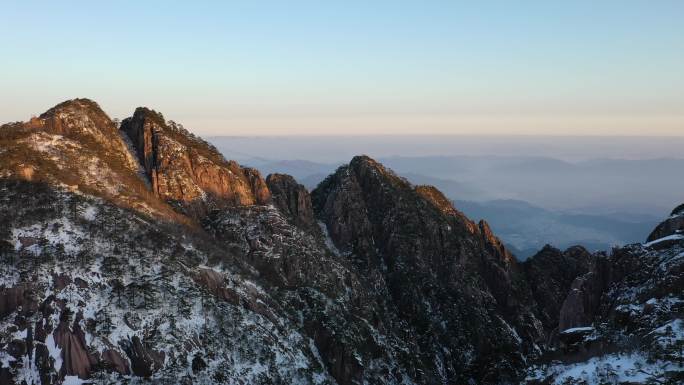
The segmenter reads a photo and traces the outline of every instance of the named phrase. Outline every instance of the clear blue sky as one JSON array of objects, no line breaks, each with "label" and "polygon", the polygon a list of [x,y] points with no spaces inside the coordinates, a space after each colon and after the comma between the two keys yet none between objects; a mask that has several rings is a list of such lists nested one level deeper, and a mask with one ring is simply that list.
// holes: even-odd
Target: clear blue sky
[{"label": "clear blue sky", "polygon": [[625,134],[684,135],[684,0],[618,1],[596,0],[592,1],[310,1],[173,2],[169,1],[2,1],[0,11],[0,121],[24,120],[60,101],[76,97],[92,97],[114,117],[126,117],[138,104],[152,107],[200,134],[470,133],[511,134]]}]

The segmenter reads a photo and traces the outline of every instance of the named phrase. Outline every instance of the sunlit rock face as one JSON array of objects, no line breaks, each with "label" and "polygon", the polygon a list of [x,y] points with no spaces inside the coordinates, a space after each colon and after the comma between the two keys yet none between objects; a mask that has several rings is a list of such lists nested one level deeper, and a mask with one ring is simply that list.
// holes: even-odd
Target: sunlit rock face
[{"label": "sunlit rock face", "polygon": [[133,116],[122,121],[121,128],[130,138],[155,194],[164,200],[180,207],[186,212],[198,215],[205,213],[208,209],[232,206],[241,206],[270,203],[270,193],[265,182],[257,170],[242,167],[233,161],[228,161],[212,146],[191,134],[180,126],[172,122],[165,122],[161,114],[146,108],[137,108]]},{"label": "sunlit rock face", "polygon": [[169,220],[183,222],[183,217],[151,193],[137,158],[129,147],[128,138],[119,131],[115,122],[110,119],[97,103],[88,99],[74,99],[59,104],[29,121],[6,124],[0,127],[0,177],[31,181],[35,183],[46,183],[73,191],[100,197],[121,206]]}]

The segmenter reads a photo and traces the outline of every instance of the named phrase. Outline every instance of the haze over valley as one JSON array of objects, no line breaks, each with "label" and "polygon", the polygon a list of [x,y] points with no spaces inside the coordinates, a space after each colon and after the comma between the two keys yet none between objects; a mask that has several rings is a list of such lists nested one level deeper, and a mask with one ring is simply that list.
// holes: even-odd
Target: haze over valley
[{"label": "haze over valley", "polygon": [[265,174],[276,172],[291,174],[310,190],[345,161],[344,157],[358,149],[373,156],[413,183],[435,185],[455,202],[456,207],[471,218],[487,220],[521,260],[529,257],[547,243],[563,249],[578,244],[593,250],[608,250],[613,246],[643,241],[657,223],[681,198],[680,191],[684,191],[684,179],[675,177],[684,167],[684,159],[680,158],[684,139],[675,137],[532,137],[455,136],[340,136],[256,137],[213,137],[209,139],[225,155],[257,168]]}]

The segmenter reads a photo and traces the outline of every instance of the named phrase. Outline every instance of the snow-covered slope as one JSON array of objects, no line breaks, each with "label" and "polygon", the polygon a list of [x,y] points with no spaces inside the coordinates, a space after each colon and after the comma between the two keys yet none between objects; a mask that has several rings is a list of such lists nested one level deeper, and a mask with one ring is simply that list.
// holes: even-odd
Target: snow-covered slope
[{"label": "snow-covered slope", "polygon": [[[132,212],[120,209],[97,199],[22,183],[3,183],[0,189],[5,202],[31,201],[31,205],[21,206],[6,203],[0,206],[0,215],[4,220],[0,231],[5,242],[0,265],[0,316],[0,346],[1,378],[11,378],[14,383],[58,383],[65,375],[124,383],[138,383],[149,377],[157,383],[333,383],[312,340],[298,332],[298,328],[282,312],[262,287],[230,266],[219,250],[208,250],[191,237]],[[226,262],[207,266],[210,260]]]}]

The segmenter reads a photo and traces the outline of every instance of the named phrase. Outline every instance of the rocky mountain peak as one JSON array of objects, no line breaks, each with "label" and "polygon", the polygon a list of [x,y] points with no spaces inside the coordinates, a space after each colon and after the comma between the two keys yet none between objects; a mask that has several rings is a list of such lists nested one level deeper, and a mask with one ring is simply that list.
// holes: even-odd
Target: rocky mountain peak
[{"label": "rocky mountain peak", "polygon": [[109,147],[121,147],[120,138],[115,125],[109,117],[96,102],[85,98],[78,98],[63,102],[51,108],[45,112],[23,124],[25,130],[39,131],[77,138],[84,142],[93,141],[102,146]]},{"label": "rocky mountain peak", "polygon": [[351,168],[368,167],[373,168],[380,169],[384,170],[386,168],[383,165],[367,155],[356,155],[350,160],[349,165]]},{"label": "rocky mountain peak", "polygon": [[182,211],[193,216],[201,216],[209,210],[222,207],[264,204],[270,202],[270,193],[265,182],[257,170],[241,166],[233,161],[228,161],[210,144],[195,136],[173,121],[165,122],[162,114],[144,107],[136,108],[133,116],[122,121],[121,129],[131,140],[137,156],[145,171],[155,194],[162,199],[174,205]]},{"label": "rocky mountain peak", "polygon": [[677,215],[684,214],[684,204],[680,204],[680,205],[673,209],[673,210],[670,215],[672,216]]},{"label": "rocky mountain peak", "polygon": [[76,98],[61,102],[45,111],[36,118],[41,119],[48,119],[57,118],[58,116],[73,115],[71,116],[80,115],[89,115],[92,117],[109,118],[96,101],[86,98]]},{"label": "rocky mountain peak", "polygon": [[87,114],[98,115],[105,118],[106,114],[101,108],[97,102],[87,98],[74,98],[76,99],[67,100],[56,105],[46,111],[40,115],[40,118],[45,119],[54,117],[61,114]]},{"label": "rocky mountain peak", "polygon": [[128,208],[133,208],[149,214],[178,219],[170,208],[151,195],[140,174],[140,166],[136,157],[132,154],[127,141],[107,114],[94,101],[87,99],[72,99],[56,105],[42,114],[27,121],[4,125],[0,129],[0,139],[4,151],[0,155],[0,175],[35,182],[39,182],[74,191],[79,191],[104,198]]},{"label": "rocky mountain peak", "polygon": [[354,156],[348,166],[349,170],[355,174],[359,181],[365,184],[379,183],[382,185],[388,185],[392,187],[397,187],[401,188],[410,186],[407,180],[398,176],[393,172],[377,161],[366,155]]},{"label": "rocky mountain peak", "polygon": [[[477,225],[458,212],[440,191],[430,186],[415,187],[368,156],[359,156],[327,178],[311,193],[316,217],[324,223],[333,243],[364,276],[376,283],[374,289],[386,294],[389,308],[397,308],[400,319],[411,325],[421,324],[435,335],[435,340],[425,337],[420,346],[422,352],[440,351],[439,341],[449,340],[463,333],[479,336],[480,346],[472,347],[483,360],[492,359],[490,369],[497,365],[493,357],[485,358],[488,344],[495,344],[494,339],[515,341],[508,331],[514,328],[531,339],[538,338],[540,332],[534,325],[534,316],[530,313],[516,262],[484,222]],[[455,369],[458,364],[452,358],[459,355],[453,352],[454,356],[422,357],[427,361],[441,361]],[[466,320],[473,308],[488,309],[478,314],[483,318]],[[458,332],[438,325],[458,325]],[[461,304],[459,298],[471,297],[471,302]],[[425,329],[413,331],[419,336]],[[460,305],[444,307],[445,303]],[[424,378],[425,383],[435,380]]]}]

